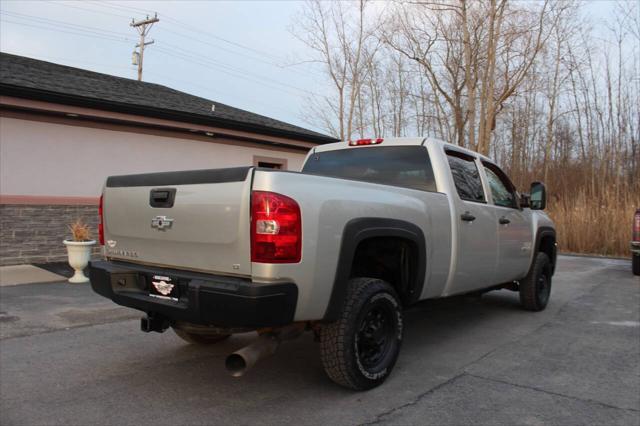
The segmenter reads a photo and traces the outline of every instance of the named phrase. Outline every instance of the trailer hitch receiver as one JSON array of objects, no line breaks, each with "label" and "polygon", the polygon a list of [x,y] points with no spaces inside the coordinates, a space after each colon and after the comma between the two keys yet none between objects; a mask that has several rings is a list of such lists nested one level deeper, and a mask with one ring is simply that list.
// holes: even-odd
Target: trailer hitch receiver
[{"label": "trailer hitch receiver", "polygon": [[141,331],[146,332],[152,332],[152,331],[161,333],[165,331],[170,325],[168,320],[160,316],[149,314],[145,317],[141,317]]}]

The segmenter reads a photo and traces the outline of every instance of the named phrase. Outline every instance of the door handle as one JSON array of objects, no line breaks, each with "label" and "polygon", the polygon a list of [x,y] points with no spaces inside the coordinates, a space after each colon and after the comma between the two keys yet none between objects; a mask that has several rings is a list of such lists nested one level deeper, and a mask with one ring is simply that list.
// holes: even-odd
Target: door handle
[{"label": "door handle", "polygon": [[461,220],[471,222],[475,220],[477,218],[468,212],[468,211],[462,214],[461,215]]},{"label": "door handle", "polygon": [[149,203],[151,207],[160,208],[169,208],[173,207],[175,199],[176,192],[176,188],[155,188],[150,191]]},{"label": "door handle", "polygon": [[153,201],[160,203],[168,201],[169,197],[169,192],[167,191],[152,191],[151,195],[153,199]]},{"label": "door handle", "polygon": [[501,225],[505,225],[510,223],[510,220],[508,219],[504,216],[503,216],[499,218],[499,222]]}]

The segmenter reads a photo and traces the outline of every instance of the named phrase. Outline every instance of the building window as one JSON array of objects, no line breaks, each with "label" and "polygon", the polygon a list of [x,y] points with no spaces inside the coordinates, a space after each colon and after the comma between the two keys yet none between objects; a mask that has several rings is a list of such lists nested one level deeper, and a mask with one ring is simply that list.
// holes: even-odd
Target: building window
[{"label": "building window", "polygon": [[263,168],[267,168],[283,170],[287,170],[287,160],[288,159],[257,156],[254,156],[253,161],[253,165],[257,167]]}]

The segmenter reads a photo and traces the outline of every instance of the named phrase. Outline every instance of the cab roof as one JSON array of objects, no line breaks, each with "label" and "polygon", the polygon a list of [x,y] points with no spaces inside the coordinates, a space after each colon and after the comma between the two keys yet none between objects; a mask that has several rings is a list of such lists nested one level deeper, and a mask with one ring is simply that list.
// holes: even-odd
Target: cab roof
[{"label": "cab roof", "polygon": [[441,146],[446,149],[450,149],[460,152],[492,162],[493,162],[490,158],[471,150],[452,144],[446,142],[439,139],[428,137],[394,137],[390,138],[381,138],[384,140],[381,143],[368,145],[354,146],[349,145],[349,141],[342,141],[334,143],[326,144],[313,148],[312,152],[317,153],[336,150],[347,149],[362,149],[380,146],[396,146],[425,145],[423,146],[434,145]]}]

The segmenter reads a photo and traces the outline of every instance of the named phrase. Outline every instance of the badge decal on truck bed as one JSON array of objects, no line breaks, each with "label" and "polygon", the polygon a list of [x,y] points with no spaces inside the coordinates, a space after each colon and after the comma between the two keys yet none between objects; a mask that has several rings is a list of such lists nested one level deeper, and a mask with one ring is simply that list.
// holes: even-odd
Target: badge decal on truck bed
[{"label": "badge decal on truck bed", "polygon": [[152,283],[154,287],[158,292],[164,296],[169,295],[172,291],[175,285],[168,282],[172,280],[168,277],[158,276],[154,276]]}]

